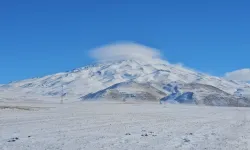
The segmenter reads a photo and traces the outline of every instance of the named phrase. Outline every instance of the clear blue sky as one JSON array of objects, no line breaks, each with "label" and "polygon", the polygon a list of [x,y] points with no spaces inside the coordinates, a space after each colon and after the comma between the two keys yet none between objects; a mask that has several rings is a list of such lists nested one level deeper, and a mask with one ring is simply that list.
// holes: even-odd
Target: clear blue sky
[{"label": "clear blue sky", "polygon": [[205,1],[201,0],[174,0],[170,1],[164,0],[159,1],[153,0],[70,0],[2,0],[0,4],[0,83],[6,83],[10,81],[45,75],[73,69],[94,62],[88,55],[88,50],[92,48],[117,41],[134,41],[152,47],[160,49],[168,61],[175,63],[180,62],[191,68],[212,74],[222,76],[226,72],[250,67],[250,4],[249,0],[235,1],[237,0],[209,0]]}]

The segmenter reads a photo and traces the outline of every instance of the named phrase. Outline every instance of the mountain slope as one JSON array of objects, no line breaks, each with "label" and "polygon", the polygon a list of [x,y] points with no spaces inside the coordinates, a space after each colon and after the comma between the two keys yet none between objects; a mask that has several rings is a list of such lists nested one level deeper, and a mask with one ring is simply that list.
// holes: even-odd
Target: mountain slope
[{"label": "mountain slope", "polygon": [[220,89],[210,85],[201,84],[197,83],[187,83],[189,84],[175,85],[174,88],[175,90],[170,94],[167,96],[162,98],[160,102],[172,102],[174,101],[178,103],[185,103],[201,105],[220,106],[232,106],[249,107],[250,105],[250,99],[233,95],[230,94]]},{"label": "mountain slope", "polygon": [[115,100],[120,100],[125,101],[129,100],[140,101],[144,100],[151,101],[159,101],[160,99],[161,98],[167,94],[163,92],[146,83],[142,84],[143,83],[137,83],[133,81],[127,81],[129,82],[124,82],[116,84],[113,85],[103,90],[93,93],[88,94],[85,96],[81,97],[82,100],[100,99]]}]

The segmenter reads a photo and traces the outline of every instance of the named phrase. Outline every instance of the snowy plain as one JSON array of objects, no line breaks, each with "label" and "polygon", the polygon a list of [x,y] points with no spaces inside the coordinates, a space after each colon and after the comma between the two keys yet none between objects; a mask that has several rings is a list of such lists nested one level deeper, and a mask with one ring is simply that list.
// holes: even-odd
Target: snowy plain
[{"label": "snowy plain", "polygon": [[200,150],[205,149],[246,150],[250,149],[250,108],[222,107],[195,106],[191,105],[177,105],[169,104],[161,105],[158,103],[134,103],[112,102],[99,102],[79,102],[63,104],[56,103],[8,102],[0,102],[0,150],[52,150],[56,149],[69,150],[118,150],[163,150],[161,149],[174,150]]}]

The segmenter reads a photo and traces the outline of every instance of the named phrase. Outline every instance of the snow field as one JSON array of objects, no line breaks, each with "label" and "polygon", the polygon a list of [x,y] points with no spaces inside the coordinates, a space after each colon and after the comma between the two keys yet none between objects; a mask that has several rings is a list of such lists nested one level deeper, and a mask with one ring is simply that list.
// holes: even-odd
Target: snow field
[{"label": "snow field", "polygon": [[246,108],[207,107],[203,106],[173,105],[160,105],[157,103],[130,103],[108,102],[79,102],[70,104],[42,103],[6,103],[0,103],[0,150],[40,150],[49,149],[76,150],[80,149],[93,150],[97,150],[101,149],[108,150],[112,149],[127,150],[140,150],[183,149],[193,150],[202,149],[221,149],[234,150],[238,149],[245,150],[250,149],[250,109]]}]

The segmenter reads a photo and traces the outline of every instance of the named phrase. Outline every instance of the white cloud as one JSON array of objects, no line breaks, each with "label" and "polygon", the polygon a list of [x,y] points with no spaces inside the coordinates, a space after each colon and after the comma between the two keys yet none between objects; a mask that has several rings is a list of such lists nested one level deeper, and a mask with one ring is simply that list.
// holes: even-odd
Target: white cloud
[{"label": "white cloud", "polygon": [[98,48],[95,49],[91,51],[90,52],[91,57],[100,61],[104,60],[123,59],[127,59],[134,58],[138,59],[149,60],[155,58],[160,58],[161,56],[160,51],[156,49],[151,48],[146,46],[131,42],[123,42],[121,43],[117,43],[108,45]]},{"label": "white cloud", "polygon": [[225,74],[225,78],[233,80],[246,81],[250,81],[250,68],[246,69],[237,70],[232,72],[229,72]]}]

